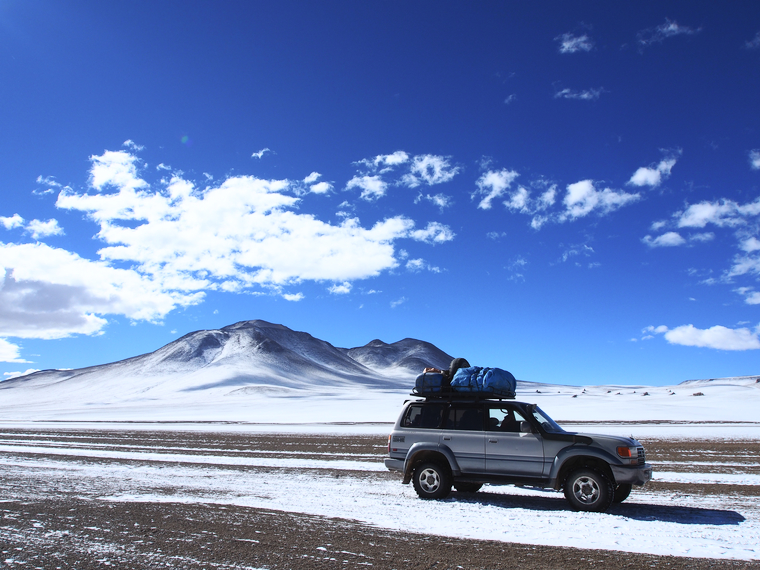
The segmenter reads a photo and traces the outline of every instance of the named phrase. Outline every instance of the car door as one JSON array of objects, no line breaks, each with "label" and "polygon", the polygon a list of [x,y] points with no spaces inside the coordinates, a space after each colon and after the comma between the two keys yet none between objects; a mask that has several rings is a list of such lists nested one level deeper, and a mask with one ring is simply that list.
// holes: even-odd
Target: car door
[{"label": "car door", "polygon": [[483,406],[479,404],[461,404],[453,403],[450,408],[441,435],[440,443],[450,448],[455,456],[460,468],[463,473],[485,473],[485,440],[484,421],[485,411]]},{"label": "car door", "polygon": [[518,476],[539,477],[543,475],[544,460],[543,441],[540,435],[521,430],[523,426],[527,427],[526,420],[518,410],[511,406],[503,404],[488,407],[487,428],[485,440],[486,470],[489,474],[511,476]]}]

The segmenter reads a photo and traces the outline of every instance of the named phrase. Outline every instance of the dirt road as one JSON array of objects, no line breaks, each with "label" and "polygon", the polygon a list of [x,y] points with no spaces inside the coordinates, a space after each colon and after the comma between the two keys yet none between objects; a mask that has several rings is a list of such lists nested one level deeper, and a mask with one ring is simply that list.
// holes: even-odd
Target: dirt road
[{"label": "dirt road", "polygon": [[[282,509],[240,505],[241,490],[229,481],[243,481],[242,493],[255,480],[258,493],[274,502],[297,499],[299,491],[304,504],[322,489],[311,480],[356,480],[375,487],[388,483],[402,490],[394,475],[372,467],[384,455],[385,441],[375,436],[313,436],[77,430],[5,430],[0,436],[0,543],[0,562],[10,568],[147,568],[228,569],[259,568],[307,569],[318,568],[520,568],[524,569],[625,568],[760,568],[758,562],[662,556],[605,550],[529,545],[489,540],[470,540],[393,530],[351,519],[296,512],[291,502]],[[690,441],[691,451],[711,458],[711,473],[718,463],[735,472],[757,473],[758,442],[719,443]],[[649,489],[656,493],[709,497],[729,492],[735,501],[757,502],[757,485],[704,485],[660,482]],[[536,516],[566,512],[561,499],[495,495],[485,490],[478,494],[478,502],[531,510]],[[647,442],[650,458],[664,469],[676,468],[683,457],[683,443]],[[731,525],[730,516],[703,509],[692,514]],[[452,501],[472,500],[452,493]],[[278,483],[269,490],[266,481]]]}]

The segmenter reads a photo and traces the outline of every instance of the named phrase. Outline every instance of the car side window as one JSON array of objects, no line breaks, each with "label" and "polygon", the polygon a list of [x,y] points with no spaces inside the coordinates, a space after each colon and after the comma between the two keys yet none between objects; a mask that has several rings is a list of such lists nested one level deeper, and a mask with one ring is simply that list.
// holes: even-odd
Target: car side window
[{"label": "car side window", "polygon": [[484,410],[480,407],[461,407],[451,406],[445,427],[449,429],[475,431],[484,429],[483,418],[484,420]]},{"label": "car side window", "polygon": [[521,424],[525,419],[519,412],[508,407],[503,408],[490,408],[488,411],[489,415],[488,420],[488,431],[498,431],[519,433]]},{"label": "car side window", "polygon": [[427,429],[435,429],[440,427],[446,404],[441,404],[423,405],[410,405],[402,422],[402,427],[413,427]]}]

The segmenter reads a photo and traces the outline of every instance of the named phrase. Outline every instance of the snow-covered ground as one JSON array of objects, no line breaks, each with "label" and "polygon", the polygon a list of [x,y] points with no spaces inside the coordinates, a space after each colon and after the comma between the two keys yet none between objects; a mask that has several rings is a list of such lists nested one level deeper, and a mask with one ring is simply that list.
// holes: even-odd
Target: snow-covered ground
[{"label": "snow-covered ground", "polygon": [[760,486],[760,462],[740,463],[716,460],[700,464],[668,465],[668,470],[659,472],[655,463],[655,479],[662,482],[712,484],[715,490],[707,494],[637,489],[625,503],[613,506],[606,514],[570,512],[560,492],[489,485],[475,495],[454,494],[443,502],[418,500],[412,487],[383,475],[382,451],[355,454],[292,452],[251,448],[231,449],[189,447],[186,443],[147,445],[131,438],[132,444],[102,444],[58,438],[48,433],[26,442],[4,433],[0,435],[0,467],[6,477],[37,482],[38,492],[75,492],[77,496],[109,501],[207,503],[245,506],[355,520],[386,529],[466,538],[694,557],[760,560],[760,507],[756,497],[721,491],[735,485]]}]

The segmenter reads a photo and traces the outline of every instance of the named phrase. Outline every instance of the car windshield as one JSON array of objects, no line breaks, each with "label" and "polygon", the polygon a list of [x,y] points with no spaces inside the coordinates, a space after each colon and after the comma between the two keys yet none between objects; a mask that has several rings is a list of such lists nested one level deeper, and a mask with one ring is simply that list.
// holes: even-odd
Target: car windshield
[{"label": "car windshield", "polygon": [[531,411],[534,418],[535,418],[545,431],[555,433],[561,433],[565,431],[564,429],[559,426],[559,425],[537,406],[533,406]]}]

